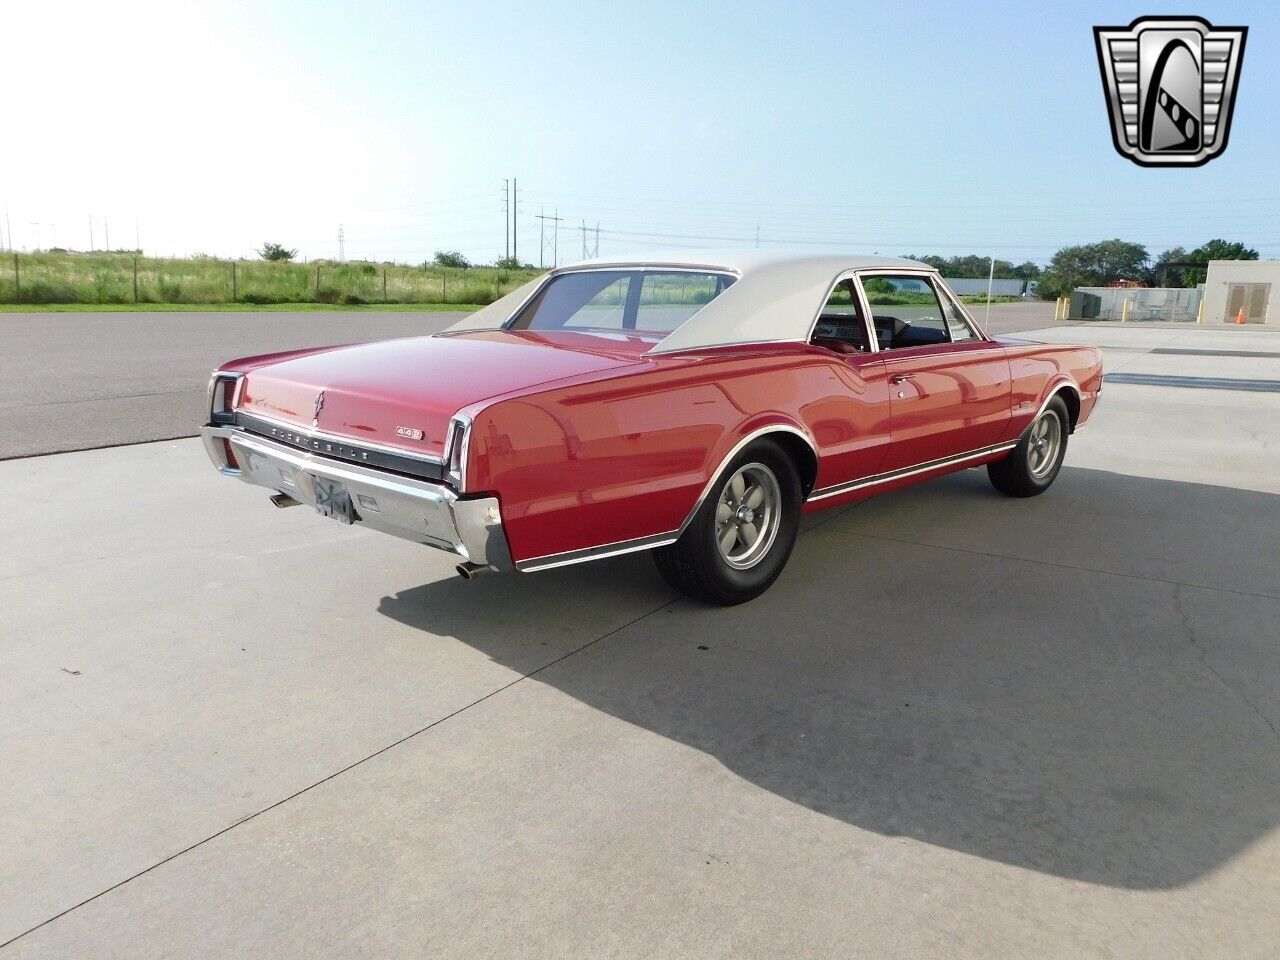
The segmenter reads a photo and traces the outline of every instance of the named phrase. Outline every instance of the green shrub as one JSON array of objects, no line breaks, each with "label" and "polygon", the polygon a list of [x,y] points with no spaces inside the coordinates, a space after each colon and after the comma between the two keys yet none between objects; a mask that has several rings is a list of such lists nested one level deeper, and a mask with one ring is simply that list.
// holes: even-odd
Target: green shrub
[{"label": "green shrub", "polygon": [[22,284],[21,292],[16,296],[16,302],[22,303],[37,304],[74,303],[80,302],[76,292],[71,286],[63,284],[53,284],[41,281],[36,281]]}]

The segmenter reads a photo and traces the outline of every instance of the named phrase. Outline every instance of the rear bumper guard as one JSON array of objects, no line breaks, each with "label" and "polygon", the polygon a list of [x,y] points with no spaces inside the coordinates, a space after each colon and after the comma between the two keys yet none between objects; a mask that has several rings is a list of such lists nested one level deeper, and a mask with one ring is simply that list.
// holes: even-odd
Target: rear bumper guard
[{"label": "rear bumper guard", "polygon": [[[496,497],[463,498],[447,487],[309,453],[248,432],[239,426],[215,424],[202,427],[202,437],[208,456],[221,473],[313,506],[316,502],[315,478],[341,484],[349,492],[359,521],[369,528],[450,552],[469,563],[498,570],[514,569]],[[235,465],[226,455],[229,446]]]}]

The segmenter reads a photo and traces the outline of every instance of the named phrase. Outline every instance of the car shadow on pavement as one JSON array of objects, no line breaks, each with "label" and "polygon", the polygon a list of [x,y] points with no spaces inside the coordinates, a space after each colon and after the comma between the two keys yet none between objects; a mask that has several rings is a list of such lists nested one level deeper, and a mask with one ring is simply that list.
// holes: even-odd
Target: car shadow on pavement
[{"label": "car shadow on pavement", "polygon": [[[782,578],[762,599],[727,610],[678,600],[532,678],[612,716],[705,752],[754,785],[857,828],[910,838],[1019,867],[1116,887],[1167,888],[1185,885],[1224,864],[1280,821],[1280,661],[1277,657],[1280,583],[1274,550],[1280,539],[1280,496],[1067,467],[1050,494],[1022,502],[993,495],[981,471],[969,471],[867,502],[804,533]],[[434,633],[442,615],[458,639],[506,663],[513,651],[466,630],[466,611],[493,603],[490,580],[433,582],[383,600],[382,614]],[[505,603],[569,604],[583,580],[651,584],[655,607],[669,594],[646,556],[634,555],[520,578],[502,589]]]}]

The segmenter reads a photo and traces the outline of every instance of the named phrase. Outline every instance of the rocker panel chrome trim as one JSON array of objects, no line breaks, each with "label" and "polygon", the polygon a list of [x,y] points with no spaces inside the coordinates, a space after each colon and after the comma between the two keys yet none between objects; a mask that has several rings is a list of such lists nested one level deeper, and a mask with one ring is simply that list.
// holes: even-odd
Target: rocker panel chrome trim
[{"label": "rocker panel chrome trim", "polygon": [[852,492],[872,486],[880,485],[922,473],[955,465],[983,457],[1013,449],[1017,444],[1017,440],[1000,443],[958,455],[939,459],[916,465],[821,489],[811,493],[806,502],[810,503]]}]

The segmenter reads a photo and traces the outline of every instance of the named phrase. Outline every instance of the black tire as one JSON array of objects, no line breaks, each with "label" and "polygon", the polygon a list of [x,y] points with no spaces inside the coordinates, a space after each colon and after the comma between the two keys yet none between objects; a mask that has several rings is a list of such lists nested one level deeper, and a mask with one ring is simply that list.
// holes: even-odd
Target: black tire
[{"label": "black tire", "polygon": [[[1040,415],[1027,427],[1017,444],[1004,459],[988,464],[987,469],[990,480],[995,488],[1006,495],[1023,498],[1039,495],[1049,488],[1058,474],[1065,456],[1069,431],[1069,418],[1065,404],[1060,397],[1055,396]],[[1045,462],[1040,441],[1047,438],[1036,436],[1039,429],[1056,436],[1050,460]],[[1051,417],[1056,423],[1047,421]]]},{"label": "black tire", "polygon": [[[652,551],[659,573],[674,589],[697,600],[720,605],[737,605],[759,596],[778,578],[790,555],[799,531],[800,509],[803,497],[798,467],[780,446],[766,438],[752,443],[739,453],[716,479],[708,496],[676,543]],[[718,520],[717,513],[730,480],[741,471],[749,470],[748,478],[758,478],[761,487],[771,491],[766,477],[757,468],[765,470],[776,480],[778,499],[776,532],[759,549],[758,557],[749,555],[752,548],[737,540],[739,550],[749,554],[735,562],[751,562],[746,568],[734,568],[729,558],[736,552],[731,549],[728,555],[721,549],[718,536],[728,536],[730,524],[744,524],[735,511],[733,520]],[[768,538],[771,523],[762,523],[756,538]],[[748,507],[744,517],[753,515]]]}]

